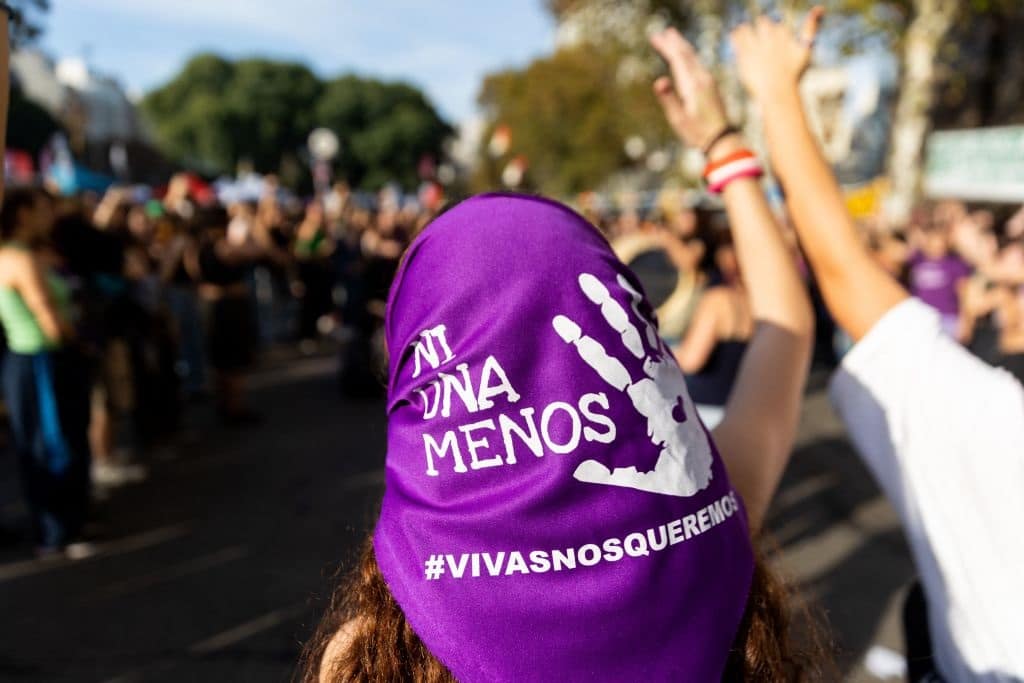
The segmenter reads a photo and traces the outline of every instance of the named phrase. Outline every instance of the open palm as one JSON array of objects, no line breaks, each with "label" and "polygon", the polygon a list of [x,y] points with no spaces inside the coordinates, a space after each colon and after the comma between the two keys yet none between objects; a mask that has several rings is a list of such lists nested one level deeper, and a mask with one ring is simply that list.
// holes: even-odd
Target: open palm
[{"label": "open palm", "polygon": [[643,334],[630,320],[629,314],[595,276],[584,272],[578,277],[579,286],[588,299],[599,307],[605,320],[620,335],[623,347],[643,364],[643,376],[634,381],[623,362],[608,353],[601,343],[584,333],[578,324],[564,315],[557,315],[551,323],[564,342],[574,345],[582,359],[609,385],[628,396],[636,410],[647,419],[647,433],[653,444],[661,449],[653,470],[639,471],[636,466],[610,468],[595,460],[583,461],[573,475],[579,481],[630,488],[660,494],[688,497],[707,487],[712,477],[712,456],[709,441],[687,392],[682,373],[659,337],[653,324],[638,311],[639,295],[620,274],[617,282],[631,297],[633,313],[643,328]]}]

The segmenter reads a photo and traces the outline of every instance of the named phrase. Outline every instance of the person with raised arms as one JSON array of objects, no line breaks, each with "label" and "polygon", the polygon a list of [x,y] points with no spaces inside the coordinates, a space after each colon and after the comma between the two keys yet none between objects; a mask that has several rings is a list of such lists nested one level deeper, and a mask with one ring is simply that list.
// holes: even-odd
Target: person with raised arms
[{"label": "person with raised arms", "polygon": [[713,78],[679,32],[671,28],[651,40],[672,71],[653,85],[671,126],[686,144],[704,149],[729,215],[755,327],[723,420],[711,433],[701,422],[673,354],[658,336],[653,312],[635,276],[618,260],[599,231],[567,207],[542,198],[505,194],[480,195],[451,208],[428,225],[407,250],[389,296],[385,328],[389,361],[386,487],[380,517],[359,569],[337,593],[304,657],[303,681],[744,680],[797,680],[813,676],[826,657],[821,649],[790,643],[786,597],[756,550],[767,508],[792,450],[813,339],[813,316],[803,283],[759,185],[760,165],[728,123]]},{"label": "person with raised arms", "polygon": [[1020,617],[1024,604],[1019,578],[1024,575],[1024,548],[1019,527],[1024,515],[1024,389],[1010,374],[982,363],[945,333],[938,313],[913,297],[871,258],[845,208],[840,189],[807,124],[797,88],[823,11],[818,8],[800,37],[767,17],[736,29],[732,37],[741,79],[761,109],[770,156],[803,248],[833,317],[856,342],[832,382],[832,398],[855,444],[900,515],[920,576],[924,599],[914,590],[906,606],[911,680],[1016,681],[1024,679],[1024,631]]}]

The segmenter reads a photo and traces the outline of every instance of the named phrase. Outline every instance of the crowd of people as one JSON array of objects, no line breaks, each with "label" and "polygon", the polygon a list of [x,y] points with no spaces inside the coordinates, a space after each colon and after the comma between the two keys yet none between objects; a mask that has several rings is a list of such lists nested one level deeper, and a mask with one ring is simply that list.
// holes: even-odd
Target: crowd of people
[{"label": "crowd of people", "polygon": [[[721,419],[754,325],[728,221],[721,205],[695,193],[663,192],[650,208],[610,211],[598,209],[592,201],[581,202],[582,214],[606,234],[617,256],[636,271],[656,311],[661,335],[672,348],[705,424],[713,428]],[[880,215],[857,220],[858,230],[877,262],[919,299],[940,313],[945,331],[986,363],[1005,369],[1024,382],[1024,217],[1024,207],[1008,204],[970,203],[949,199],[921,203],[906,225],[891,225]],[[824,368],[834,368],[851,345],[851,339],[835,323],[823,305],[818,306],[816,361]],[[820,304],[820,297],[786,213],[779,214],[794,259],[799,263],[813,297]]]},{"label": "crowd of people", "polygon": [[56,196],[42,186],[9,188],[2,208],[0,254],[0,317],[5,332],[5,403],[20,456],[20,465],[38,554],[85,552],[80,540],[91,482],[99,491],[145,479],[147,453],[175,446],[187,407],[212,397],[223,424],[239,429],[259,424],[263,418],[246,403],[245,377],[261,348],[291,344],[304,355],[340,347],[338,388],[355,397],[379,394],[382,389],[380,327],[388,288],[406,243],[431,217],[417,202],[386,191],[377,196],[356,195],[340,182],[323,195],[303,202],[284,193],[272,177],[265,180],[263,195],[252,201],[218,202],[183,173],[146,198],[136,189],[114,187],[102,195]]},{"label": "crowd of people", "polygon": [[[815,338],[838,366],[830,388],[834,404],[858,450],[902,520],[919,579],[903,606],[907,675],[911,681],[1016,681],[1022,678],[1019,575],[1024,569],[1024,548],[1016,539],[1024,439],[1024,389],[1017,377],[1022,296],[1022,218],[950,201],[925,206],[901,229],[853,219],[805,116],[797,83],[809,62],[822,11],[818,8],[797,33],[767,17],[739,26],[730,37],[741,81],[761,113],[772,167],[784,191],[786,214],[777,216],[760,186],[761,162],[728,121],[712,75],[689,43],[672,28],[650,39],[672,74],[653,83],[668,121],[684,143],[705,152],[707,190],[721,196],[730,229],[704,232],[698,214],[629,211],[610,218],[581,207],[584,218],[547,199],[485,194],[444,212],[409,248],[385,313],[389,362],[387,478],[380,516],[358,567],[338,589],[304,657],[303,681],[474,680],[836,680],[828,648],[816,637],[793,638],[785,596],[760,551],[765,514],[791,454]],[[648,254],[660,251],[678,270],[673,278]],[[604,230],[616,252],[590,226]]]},{"label": "crowd of people", "polygon": [[[186,409],[212,396],[225,426],[245,429],[262,422],[245,401],[245,377],[260,349],[289,344],[302,354],[339,349],[338,387],[353,396],[380,395],[386,378],[383,330],[388,292],[405,250],[438,213],[392,191],[369,195],[352,192],[344,182],[307,201],[289,195],[269,176],[258,199],[219,202],[183,173],[153,191],[116,187],[101,195],[58,196],[42,186],[8,188],[0,218],[0,319],[5,333],[4,393],[38,556],[88,556],[91,547],[82,539],[91,501],[108,489],[145,480],[147,453],[176,444]],[[617,258],[633,267],[652,305],[660,335],[686,377],[687,391],[708,430],[722,424],[760,320],[731,225],[735,212],[705,195],[670,190],[650,209],[603,210],[583,201],[578,209],[605,236]],[[905,228],[893,229],[877,219],[858,222],[859,237],[874,261],[938,314],[943,332],[987,363],[1024,379],[1024,210],[949,200],[922,205]],[[854,342],[828,312],[788,214],[777,214],[782,244],[818,308],[816,358],[833,367]]]},{"label": "crowd of people", "polygon": [[[470,199],[445,212],[392,191],[363,196],[342,183],[302,201],[267,177],[258,198],[220,201],[183,173],[151,192],[115,187],[101,195],[57,196],[41,186],[6,188],[0,217],[0,320],[4,332],[3,397],[39,557],[88,555],[84,531],[96,491],[144,480],[146,453],[175,443],[187,407],[211,397],[226,428],[250,429],[263,421],[246,400],[245,378],[261,349],[288,344],[304,354],[338,348],[340,390],[356,396],[388,394],[388,479],[381,519],[358,573],[331,608],[306,655],[306,680],[477,680],[567,677],[589,669],[608,677],[781,680],[818,671],[826,653],[789,643],[781,591],[756,546],[766,511],[791,452],[811,355],[839,369],[832,393],[850,434],[903,519],[922,581],[907,620],[914,680],[1014,680],[1024,669],[1014,645],[1021,550],[996,531],[1017,517],[1024,372],[1024,209],[942,201],[922,205],[906,227],[850,218],[803,117],[796,84],[809,59],[818,13],[799,40],[770,20],[738,29],[733,39],[744,85],[763,107],[772,162],[786,193],[786,212],[772,210],[757,180],[763,168],[726,119],[712,79],[682,36],[670,30],[651,39],[673,73],[654,84],[669,121],[683,142],[705,150],[711,205],[677,192],[666,205],[612,212],[581,202],[578,215],[549,200],[499,194]],[[556,476],[516,479],[533,466],[557,468]],[[565,455],[578,449],[590,455],[580,464]]]}]

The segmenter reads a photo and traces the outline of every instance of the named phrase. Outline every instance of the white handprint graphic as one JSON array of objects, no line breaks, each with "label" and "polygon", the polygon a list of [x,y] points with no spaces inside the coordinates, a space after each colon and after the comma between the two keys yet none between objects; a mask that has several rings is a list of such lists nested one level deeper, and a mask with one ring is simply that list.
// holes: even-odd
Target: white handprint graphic
[{"label": "white handprint graphic", "polygon": [[643,361],[644,377],[634,382],[625,365],[607,352],[600,342],[584,334],[579,325],[564,315],[558,315],[552,320],[553,327],[564,341],[574,345],[582,358],[606,383],[628,395],[637,411],[647,419],[647,434],[661,450],[653,470],[641,472],[634,466],[610,469],[596,460],[583,461],[575,471],[573,477],[580,481],[622,487],[675,496],[688,497],[707,487],[712,477],[712,456],[709,441],[699,422],[692,401],[687,393],[683,376],[677,365],[669,359],[669,351],[660,339],[655,328],[637,309],[642,297],[621,274],[617,282],[631,296],[633,312],[645,327],[646,345],[638,329],[630,321],[628,313],[612,296],[607,287],[591,274],[583,272],[578,279],[580,287],[589,300],[599,306],[604,319],[621,337],[623,346],[636,358]]}]

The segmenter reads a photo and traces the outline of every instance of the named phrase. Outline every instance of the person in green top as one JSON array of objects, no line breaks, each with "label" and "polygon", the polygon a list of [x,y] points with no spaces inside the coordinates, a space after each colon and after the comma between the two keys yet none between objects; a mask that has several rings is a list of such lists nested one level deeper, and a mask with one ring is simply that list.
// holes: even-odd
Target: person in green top
[{"label": "person in green top", "polygon": [[73,353],[69,287],[61,277],[45,265],[34,247],[46,239],[54,221],[52,203],[46,192],[36,188],[17,188],[7,192],[0,215],[0,321],[8,344],[2,368],[3,395],[10,419],[12,440],[32,523],[37,552],[43,556],[65,551],[71,557],[87,548],[77,541],[84,522],[89,492],[88,401],[85,363]]}]

